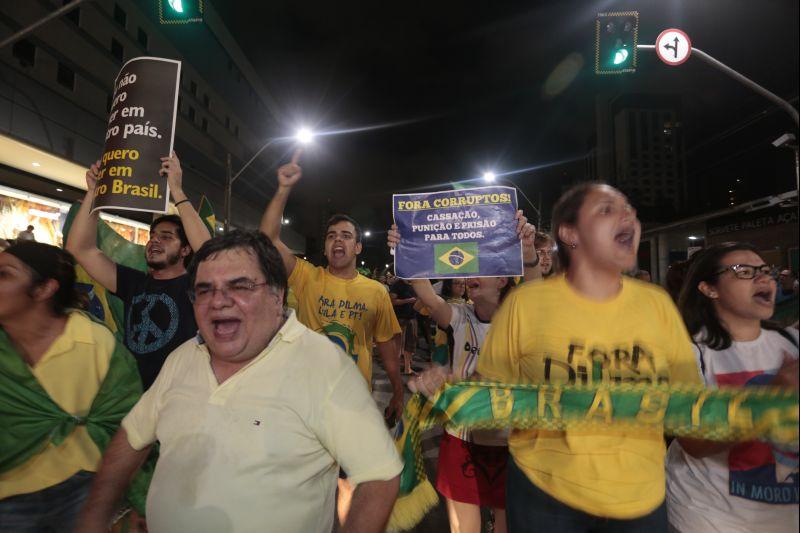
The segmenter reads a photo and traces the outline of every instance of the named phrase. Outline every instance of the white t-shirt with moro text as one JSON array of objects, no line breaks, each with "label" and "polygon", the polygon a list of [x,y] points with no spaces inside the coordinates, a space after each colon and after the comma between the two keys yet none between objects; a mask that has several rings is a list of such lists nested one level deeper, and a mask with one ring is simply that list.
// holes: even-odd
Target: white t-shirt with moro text
[{"label": "white t-shirt with moro text", "polygon": [[[682,533],[726,532],[793,533],[798,532],[798,450],[783,449],[764,442],[754,441],[737,444],[725,452],[699,459],[688,455],[676,440],[670,446],[667,456],[667,505],[670,524]],[[763,330],[756,340],[745,342],[734,342],[728,349],[716,351],[701,343],[695,344],[695,356],[706,384],[712,386],[748,386],[769,384],[783,363],[785,357],[798,358],[798,330],[788,329],[782,332],[790,336],[792,340],[774,330]]]}]

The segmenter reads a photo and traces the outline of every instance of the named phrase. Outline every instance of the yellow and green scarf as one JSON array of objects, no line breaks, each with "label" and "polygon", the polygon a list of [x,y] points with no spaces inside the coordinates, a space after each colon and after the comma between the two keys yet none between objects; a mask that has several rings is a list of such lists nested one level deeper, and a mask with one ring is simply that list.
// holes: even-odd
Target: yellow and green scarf
[{"label": "yellow and green scarf", "polygon": [[446,386],[429,401],[417,393],[408,402],[396,434],[396,445],[405,465],[401,475],[400,494],[389,522],[389,531],[410,530],[437,504],[438,497],[425,472],[421,449],[421,432],[434,426],[446,424],[451,428],[488,429],[512,428],[517,429],[567,430],[601,428],[653,431],[662,431],[665,435],[719,441],[736,441],[763,440],[795,449],[798,445],[798,392],[774,387],[706,388],[701,385],[599,384],[587,386],[553,385],[514,385],[484,382],[465,382]]}]

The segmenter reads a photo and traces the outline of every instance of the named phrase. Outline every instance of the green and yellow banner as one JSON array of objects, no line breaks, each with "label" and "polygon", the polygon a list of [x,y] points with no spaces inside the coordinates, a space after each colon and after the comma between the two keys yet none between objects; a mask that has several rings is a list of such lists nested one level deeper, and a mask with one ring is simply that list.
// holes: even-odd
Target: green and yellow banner
[{"label": "green and yellow banner", "polygon": [[502,428],[556,430],[619,429],[627,431],[662,431],[665,435],[709,440],[738,442],[760,440],[795,449],[798,445],[798,392],[774,387],[706,388],[701,385],[601,384],[583,386],[545,384],[535,385],[516,385],[482,382],[465,382],[446,386],[429,401],[417,393],[409,400],[397,432],[396,443],[405,465],[401,475],[400,494],[389,523],[390,532],[413,528],[437,502],[438,498],[426,475],[421,452],[421,432],[436,425],[444,425],[456,429],[498,429]]}]

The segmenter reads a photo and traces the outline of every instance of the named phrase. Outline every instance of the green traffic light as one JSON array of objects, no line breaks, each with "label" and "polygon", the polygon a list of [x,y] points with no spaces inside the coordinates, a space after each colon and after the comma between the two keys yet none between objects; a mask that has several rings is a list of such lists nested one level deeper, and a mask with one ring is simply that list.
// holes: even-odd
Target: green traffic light
[{"label": "green traffic light", "polygon": [[625,62],[628,58],[629,54],[627,50],[623,48],[616,51],[614,55],[613,62],[614,65],[619,65]]},{"label": "green traffic light", "polygon": [[159,20],[161,24],[178,24],[203,23],[203,10],[204,0],[157,0],[158,4]]}]

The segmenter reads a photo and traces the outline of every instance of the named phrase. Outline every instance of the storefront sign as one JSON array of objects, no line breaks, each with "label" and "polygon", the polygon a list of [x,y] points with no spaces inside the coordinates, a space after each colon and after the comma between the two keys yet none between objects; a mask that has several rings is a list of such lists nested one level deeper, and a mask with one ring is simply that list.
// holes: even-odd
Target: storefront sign
[{"label": "storefront sign", "polygon": [[159,174],[161,163],[160,158],[171,154],[173,144],[181,62],[153,57],[138,57],[125,63],[115,81],[115,89],[109,117],[104,150],[101,159],[100,176],[92,209],[122,209],[136,211],[167,212],[169,193],[166,177]]},{"label": "storefront sign", "polygon": [[789,224],[797,224],[798,220],[796,208],[784,208],[776,207],[750,212],[737,213],[713,219],[707,220],[707,236],[709,237],[742,231],[754,230]]}]

